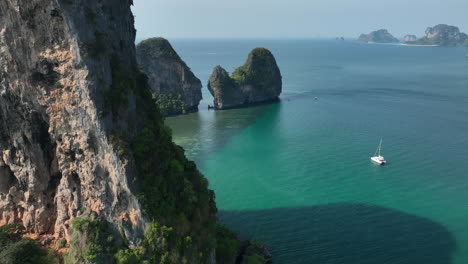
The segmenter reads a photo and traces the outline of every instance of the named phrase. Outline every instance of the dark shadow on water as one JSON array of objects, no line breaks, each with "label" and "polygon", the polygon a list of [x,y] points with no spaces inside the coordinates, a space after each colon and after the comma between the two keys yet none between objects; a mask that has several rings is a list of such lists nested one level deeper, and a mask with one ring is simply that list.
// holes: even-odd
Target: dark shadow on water
[{"label": "dark shadow on water", "polygon": [[199,165],[209,155],[221,149],[231,138],[256,122],[261,117],[268,113],[269,122],[274,123],[281,110],[281,104],[279,100],[273,103],[255,105],[255,106],[234,109],[222,110],[200,111],[200,112],[187,115],[167,118],[166,123],[173,131],[173,135],[176,140],[181,138],[190,139],[183,142],[179,143],[183,148],[189,151],[194,151],[197,153],[186,153],[189,158],[196,161]]},{"label": "dark shadow on water", "polygon": [[218,215],[224,224],[240,232],[242,238],[255,237],[268,244],[272,251],[275,264],[388,264],[450,264],[456,245],[454,237],[444,226],[428,219],[377,206],[344,203],[309,207],[277,209],[253,211],[221,211]]}]

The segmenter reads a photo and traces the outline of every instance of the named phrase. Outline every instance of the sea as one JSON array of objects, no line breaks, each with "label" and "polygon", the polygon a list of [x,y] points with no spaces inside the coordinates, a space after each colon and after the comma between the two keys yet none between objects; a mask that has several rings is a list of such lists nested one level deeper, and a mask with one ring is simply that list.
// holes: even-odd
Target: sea
[{"label": "sea", "polygon": [[[258,240],[270,246],[274,264],[468,264],[468,56],[468,47],[430,47],[359,43],[353,40],[315,39],[175,39],[170,42],[203,84],[203,100],[197,113],[165,119],[172,131],[174,141],[185,148],[187,157],[195,161],[215,192],[220,222],[238,232],[241,238]],[[230,72],[244,63],[249,52],[256,47],[267,47],[275,56],[283,77],[283,89],[280,102],[246,108],[219,111],[207,110],[213,99],[205,86],[213,69],[218,64]],[[388,162],[386,166],[378,166],[370,161],[382,139],[382,154]]]}]

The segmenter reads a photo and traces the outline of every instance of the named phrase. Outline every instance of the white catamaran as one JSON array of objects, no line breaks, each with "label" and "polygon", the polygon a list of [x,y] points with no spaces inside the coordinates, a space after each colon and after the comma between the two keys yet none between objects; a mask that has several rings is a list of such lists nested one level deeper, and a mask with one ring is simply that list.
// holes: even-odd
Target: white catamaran
[{"label": "white catamaran", "polygon": [[371,160],[376,163],[380,165],[383,165],[387,163],[383,156],[381,154],[382,139],[381,139],[377,150],[373,157],[371,157]]}]

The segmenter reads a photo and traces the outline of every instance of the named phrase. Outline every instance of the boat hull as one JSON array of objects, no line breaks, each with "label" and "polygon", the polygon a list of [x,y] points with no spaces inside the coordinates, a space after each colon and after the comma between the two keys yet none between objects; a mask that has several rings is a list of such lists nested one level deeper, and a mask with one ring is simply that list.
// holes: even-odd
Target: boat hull
[{"label": "boat hull", "polygon": [[377,164],[382,165],[386,164],[386,162],[383,158],[379,157],[371,157],[371,159],[370,157],[371,161]]}]

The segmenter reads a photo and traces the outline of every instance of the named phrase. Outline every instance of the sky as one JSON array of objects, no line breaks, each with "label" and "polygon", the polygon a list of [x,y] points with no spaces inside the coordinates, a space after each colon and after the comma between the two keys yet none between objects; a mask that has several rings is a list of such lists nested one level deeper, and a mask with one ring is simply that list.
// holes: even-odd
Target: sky
[{"label": "sky", "polygon": [[136,18],[137,39],[153,37],[178,38],[324,38],[341,36],[357,38],[360,34],[383,28],[387,29],[396,37],[402,37],[407,34],[423,35],[426,28],[438,24],[446,24],[459,26],[460,30],[468,33],[468,0],[134,0],[135,5],[132,9]]}]

